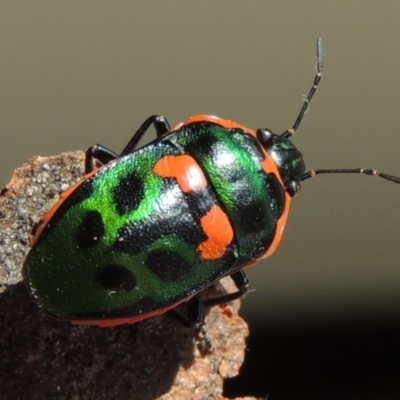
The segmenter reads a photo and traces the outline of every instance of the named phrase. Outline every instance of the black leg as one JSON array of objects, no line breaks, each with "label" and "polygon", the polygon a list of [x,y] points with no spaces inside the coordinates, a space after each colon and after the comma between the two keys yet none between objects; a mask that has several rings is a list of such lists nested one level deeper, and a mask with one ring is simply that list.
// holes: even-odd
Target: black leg
[{"label": "black leg", "polygon": [[136,148],[139,142],[148,129],[153,124],[155,128],[158,139],[159,138],[166,134],[170,130],[170,126],[166,118],[162,116],[154,115],[144,121],[144,122],[133,136],[120,155],[121,156],[132,153]]},{"label": "black leg", "polygon": [[231,276],[238,290],[236,292],[230,293],[212,298],[207,299],[203,301],[203,306],[205,307],[218,305],[228,303],[232,301],[240,298],[246,294],[248,290],[249,281],[244,271],[240,269],[240,271],[233,273]]},{"label": "black leg", "polygon": [[188,309],[186,315],[176,309],[173,309],[167,312],[175,318],[185,326],[189,328],[198,327],[204,324],[204,308],[227,303],[237,299],[245,295],[248,290],[249,281],[243,270],[233,273],[231,276],[238,290],[235,292],[203,300],[201,292],[193,297],[187,302]]},{"label": "black leg", "polygon": [[204,314],[203,301],[201,293],[190,299],[187,303],[187,313],[186,315],[176,309],[173,309],[167,312],[181,323],[188,328],[198,328],[204,324]]},{"label": "black leg", "polygon": [[112,151],[100,145],[97,144],[92,146],[86,151],[85,166],[85,174],[89,173],[96,169],[95,160],[99,161],[104,165],[118,157],[118,155]]},{"label": "black leg", "polygon": [[96,168],[95,161],[96,160],[100,161],[103,165],[117,158],[133,152],[137,146],[140,140],[147,131],[149,127],[153,124],[155,128],[158,139],[159,138],[166,134],[170,130],[170,126],[166,118],[162,116],[153,115],[147,119],[144,122],[133,136],[120,155],[102,146],[97,144],[91,147],[86,151],[85,168],[85,174],[92,172]]},{"label": "black leg", "polygon": [[190,299],[187,303],[187,315],[184,314],[176,309],[171,310],[167,313],[172,316],[185,326],[188,328],[193,328],[197,330],[197,332],[201,333],[203,338],[205,347],[203,350],[208,351],[212,351],[212,343],[205,326],[204,319],[204,310],[202,294],[200,293]]},{"label": "black leg", "polygon": [[231,276],[238,290],[235,292],[204,300],[203,300],[201,292],[190,299],[187,303],[187,313],[186,315],[176,309],[168,310],[168,314],[172,316],[185,326],[189,328],[196,328],[201,332],[204,339],[206,351],[210,351],[212,348],[212,344],[204,323],[204,307],[208,307],[228,303],[245,295],[248,290],[249,281],[243,270],[233,273]]}]

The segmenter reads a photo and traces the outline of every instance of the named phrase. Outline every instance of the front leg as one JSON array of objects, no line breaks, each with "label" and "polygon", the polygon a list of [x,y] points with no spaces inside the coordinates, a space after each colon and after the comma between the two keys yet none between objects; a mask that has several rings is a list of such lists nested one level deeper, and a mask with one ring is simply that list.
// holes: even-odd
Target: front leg
[{"label": "front leg", "polygon": [[96,160],[100,161],[104,165],[113,160],[118,158],[118,154],[117,154],[110,150],[98,144],[96,144],[88,148],[86,152],[85,163],[85,174],[88,174],[96,169]]}]

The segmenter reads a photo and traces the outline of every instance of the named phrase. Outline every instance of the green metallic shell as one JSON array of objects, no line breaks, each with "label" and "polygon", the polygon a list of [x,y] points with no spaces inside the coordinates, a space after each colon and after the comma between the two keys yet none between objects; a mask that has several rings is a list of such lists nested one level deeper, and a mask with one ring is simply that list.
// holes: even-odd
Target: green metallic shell
[{"label": "green metallic shell", "polygon": [[[230,274],[267,250],[275,235],[277,221],[285,208],[285,193],[275,175],[265,173],[260,165],[264,156],[257,141],[250,135],[239,129],[230,129],[208,122],[197,122],[182,126],[176,131],[110,163],[82,182],[62,204],[47,224],[28,255],[24,265],[27,282],[38,301],[49,313],[59,317],[73,319],[109,319],[144,315],[176,303],[191,296],[226,275]],[[235,237],[223,256],[214,260],[203,260],[197,248],[207,237],[199,221],[216,203],[226,212],[233,227]],[[153,172],[154,165],[165,156],[189,154],[198,162],[208,180],[208,187],[185,194],[175,179],[161,177]]]}]

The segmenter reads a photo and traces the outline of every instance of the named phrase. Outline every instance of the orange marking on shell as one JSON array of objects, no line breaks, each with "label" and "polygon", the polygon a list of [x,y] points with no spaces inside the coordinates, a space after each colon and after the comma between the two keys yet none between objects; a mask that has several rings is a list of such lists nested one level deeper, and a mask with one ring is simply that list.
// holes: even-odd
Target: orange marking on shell
[{"label": "orange marking on shell", "polygon": [[175,178],[183,192],[187,193],[192,191],[201,189],[207,187],[207,180],[201,168],[193,157],[186,155],[180,155],[176,156],[172,155],[168,155],[159,160],[153,169],[154,173],[163,178]]},{"label": "orange marking on shell", "polygon": [[204,231],[209,238],[198,246],[198,250],[201,254],[201,258],[205,260],[214,260],[222,257],[225,253],[228,245],[232,242],[234,235],[233,229],[229,220],[225,213],[218,205],[214,205],[206,215],[201,218],[201,224]]}]

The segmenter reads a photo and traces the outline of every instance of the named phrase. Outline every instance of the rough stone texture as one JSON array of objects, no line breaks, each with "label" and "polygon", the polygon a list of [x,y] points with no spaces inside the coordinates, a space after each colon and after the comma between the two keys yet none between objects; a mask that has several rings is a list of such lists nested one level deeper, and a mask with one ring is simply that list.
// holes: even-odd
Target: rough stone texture
[{"label": "rough stone texture", "polygon": [[[122,399],[186,399],[223,399],[223,379],[237,375],[244,358],[245,340],[248,334],[247,324],[237,315],[239,302],[221,307],[215,307],[207,313],[206,323],[214,348],[212,352],[204,351],[202,338],[167,316],[156,317],[137,325],[127,325],[110,328],[81,327],[54,320],[44,315],[31,298],[21,278],[20,271],[23,260],[28,250],[33,226],[56,201],[61,193],[83,177],[83,153],[76,152],[48,158],[36,157],[15,171],[11,181],[0,195],[0,399],[31,399]],[[207,295],[233,289],[231,280],[227,277],[222,284],[207,290]]]}]

